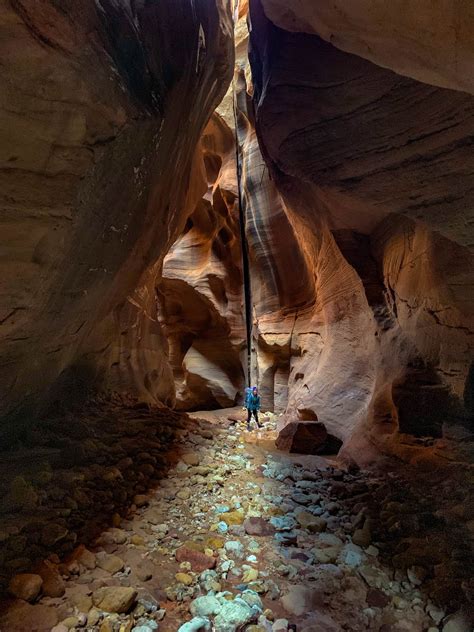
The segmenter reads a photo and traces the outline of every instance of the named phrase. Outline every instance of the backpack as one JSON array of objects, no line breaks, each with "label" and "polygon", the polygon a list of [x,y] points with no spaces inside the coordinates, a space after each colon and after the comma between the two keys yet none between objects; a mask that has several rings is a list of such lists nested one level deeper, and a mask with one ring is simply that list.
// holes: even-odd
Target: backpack
[{"label": "backpack", "polygon": [[252,394],[252,388],[250,387],[246,387],[245,390],[245,399],[244,406],[247,407],[248,407],[250,397]]}]

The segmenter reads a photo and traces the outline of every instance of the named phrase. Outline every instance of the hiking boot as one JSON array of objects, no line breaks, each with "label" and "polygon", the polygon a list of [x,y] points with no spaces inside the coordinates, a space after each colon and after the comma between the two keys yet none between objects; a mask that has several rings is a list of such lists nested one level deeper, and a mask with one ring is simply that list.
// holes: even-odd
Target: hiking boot
[{"label": "hiking boot", "polygon": [[247,431],[251,431],[251,429],[250,424],[247,424]]}]

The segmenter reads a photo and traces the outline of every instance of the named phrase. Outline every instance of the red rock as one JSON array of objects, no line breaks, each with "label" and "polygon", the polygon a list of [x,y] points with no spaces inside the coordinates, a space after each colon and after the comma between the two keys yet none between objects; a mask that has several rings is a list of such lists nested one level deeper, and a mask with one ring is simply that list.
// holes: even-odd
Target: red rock
[{"label": "red rock", "polygon": [[260,517],[250,517],[245,520],[243,524],[245,531],[248,535],[257,536],[262,536],[273,535],[275,531],[274,527],[265,519]]},{"label": "red rock", "polygon": [[49,561],[45,559],[34,571],[43,579],[42,591],[45,596],[52,597],[61,597],[65,591],[65,585],[57,567]]},{"label": "red rock", "polygon": [[325,443],[327,438],[327,432],[325,426],[321,422],[300,420],[298,421],[292,421],[285,426],[280,432],[276,441],[276,446],[280,449],[293,453],[308,454],[317,454]]},{"label": "red rock", "polygon": [[375,588],[370,588],[367,593],[367,597],[366,598],[367,604],[371,607],[383,608],[389,604],[391,600],[389,596],[388,596],[380,590]]},{"label": "red rock", "polygon": [[191,570],[194,572],[202,572],[202,571],[214,568],[216,564],[216,558],[209,556],[202,552],[190,548],[186,546],[183,546],[176,550],[176,560],[179,562],[189,562],[191,565]]}]

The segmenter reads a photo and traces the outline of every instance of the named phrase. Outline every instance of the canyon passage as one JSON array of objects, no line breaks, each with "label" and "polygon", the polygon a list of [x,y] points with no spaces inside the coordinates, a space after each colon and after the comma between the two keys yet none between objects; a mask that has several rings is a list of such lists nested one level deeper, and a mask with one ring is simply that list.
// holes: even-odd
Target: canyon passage
[{"label": "canyon passage", "polygon": [[[363,632],[470,632],[474,625],[474,140],[474,5],[464,2],[251,0],[0,0],[0,632]],[[259,423],[246,424],[245,389],[256,384],[260,397]]]}]

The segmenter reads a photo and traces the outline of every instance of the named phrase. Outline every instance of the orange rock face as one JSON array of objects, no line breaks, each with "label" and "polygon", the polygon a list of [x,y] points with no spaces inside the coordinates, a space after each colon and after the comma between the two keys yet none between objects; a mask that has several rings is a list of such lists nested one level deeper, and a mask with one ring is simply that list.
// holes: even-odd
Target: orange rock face
[{"label": "orange rock face", "polygon": [[[253,78],[253,108],[246,107],[247,124],[242,127],[249,246],[251,253],[254,308],[255,372],[262,388],[263,405],[285,411],[288,421],[301,409],[313,411],[330,432],[346,442],[346,448],[362,461],[371,459],[370,443],[387,448],[399,431],[417,435],[439,436],[449,424],[467,425],[472,415],[472,369],[474,321],[472,199],[473,193],[471,140],[474,123],[474,100],[470,95],[421,83],[410,77],[421,77],[413,61],[413,71],[403,76],[385,68],[376,50],[368,56],[381,66],[342,51],[314,35],[299,33],[301,20],[312,16],[318,25],[320,8],[302,1],[275,19],[281,28],[269,21],[270,6],[282,4],[271,0],[255,1],[251,6],[250,56]],[[447,52],[441,74],[451,75]],[[454,75],[441,85],[459,86]],[[399,72],[404,68],[394,58],[392,67]],[[361,24],[358,41],[368,36]]]}]

